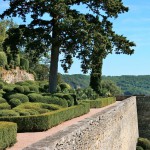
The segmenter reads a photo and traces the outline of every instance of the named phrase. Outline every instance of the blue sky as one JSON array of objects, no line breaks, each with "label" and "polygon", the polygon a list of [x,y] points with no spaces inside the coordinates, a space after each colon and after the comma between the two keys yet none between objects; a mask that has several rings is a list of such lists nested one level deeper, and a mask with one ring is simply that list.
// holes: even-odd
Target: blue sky
[{"label": "blue sky", "polygon": [[[133,41],[136,43],[135,52],[132,56],[127,55],[120,55],[112,54],[108,55],[106,59],[104,61],[103,68],[103,72],[102,70],[103,75],[108,75],[112,76],[117,75],[150,75],[150,0],[143,0],[145,1],[137,0],[123,0],[124,5],[129,7],[129,12],[122,14],[120,14],[118,18],[114,20],[114,29],[118,34],[126,36],[129,40]],[[77,74],[82,73],[80,67],[80,61],[78,60],[74,60],[74,63],[68,73],[71,74]],[[0,13],[8,7],[7,3],[1,0],[0,3]],[[64,73],[61,67],[59,65],[59,71],[60,73]],[[16,19],[15,20],[16,23],[20,23],[21,21],[22,20]],[[82,11],[86,11],[83,9],[82,7]]]}]

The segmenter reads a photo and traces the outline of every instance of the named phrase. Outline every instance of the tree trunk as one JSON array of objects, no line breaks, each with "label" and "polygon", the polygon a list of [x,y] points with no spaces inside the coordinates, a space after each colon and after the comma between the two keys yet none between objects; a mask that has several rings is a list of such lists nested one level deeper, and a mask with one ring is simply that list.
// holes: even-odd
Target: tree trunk
[{"label": "tree trunk", "polygon": [[56,22],[53,18],[53,26],[52,41],[53,39],[52,43],[51,58],[50,63],[50,67],[49,82],[49,92],[52,93],[56,92],[57,84],[57,80],[58,66],[59,56],[59,52],[60,44],[59,40],[58,36],[59,38],[59,32],[58,34]]},{"label": "tree trunk", "polygon": [[103,57],[103,50],[94,50],[93,52],[92,69],[90,77],[90,86],[96,93],[100,95],[101,93],[101,83],[102,71],[103,59],[102,55]]}]

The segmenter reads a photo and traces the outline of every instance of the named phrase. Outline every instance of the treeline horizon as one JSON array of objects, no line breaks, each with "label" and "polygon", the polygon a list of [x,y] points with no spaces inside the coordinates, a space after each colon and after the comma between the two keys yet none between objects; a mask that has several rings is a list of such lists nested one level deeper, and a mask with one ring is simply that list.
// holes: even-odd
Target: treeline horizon
[{"label": "treeline horizon", "polygon": [[[123,95],[150,95],[150,75],[127,75],[113,76],[109,76],[103,75],[102,78],[102,80],[110,80],[114,82],[119,87],[120,87],[123,93]],[[90,75],[76,74],[69,75],[63,74],[62,75],[62,79],[69,84],[74,88],[85,88],[89,86],[90,79]]]}]

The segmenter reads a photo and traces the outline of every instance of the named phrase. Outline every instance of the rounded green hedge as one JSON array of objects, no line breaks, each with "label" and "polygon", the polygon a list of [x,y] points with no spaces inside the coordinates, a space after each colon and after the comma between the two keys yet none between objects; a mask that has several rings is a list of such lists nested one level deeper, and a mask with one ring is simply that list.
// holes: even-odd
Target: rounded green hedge
[{"label": "rounded green hedge", "polygon": [[3,66],[7,65],[7,57],[5,53],[4,52],[0,52],[0,67],[5,67]]},{"label": "rounded green hedge", "polygon": [[3,150],[12,145],[15,143],[16,143],[17,139],[16,140],[17,134],[17,125],[16,123],[8,122],[0,122],[0,150]]},{"label": "rounded green hedge", "polygon": [[9,121],[17,123],[18,128],[18,132],[27,132],[42,131],[46,130],[63,122],[82,115],[89,112],[90,108],[89,104],[87,103],[83,103],[75,106],[64,108],[54,111],[39,115],[28,116],[12,117],[0,117],[0,121]]},{"label": "rounded green hedge", "polygon": [[14,98],[16,98],[20,100],[21,102],[22,103],[29,102],[29,100],[28,96],[25,95],[20,93],[14,93],[16,94],[9,95],[8,99],[9,97],[9,101],[10,100]]},{"label": "rounded green hedge", "polygon": [[32,86],[28,86],[30,90],[30,92],[33,92],[38,93],[39,91],[39,87],[35,85],[30,85]]},{"label": "rounded green hedge", "polygon": [[42,102],[43,100],[43,96],[41,94],[35,93],[31,93],[29,94],[28,95],[29,101],[32,102]]},{"label": "rounded green hedge", "polygon": [[0,111],[6,109],[11,109],[11,107],[6,101],[5,103],[1,103],[0,106]]},{"label": "rounded green hedge", "polygon": [[19,116],[19,113],[15,112],[17,111],[11,110],[0,110],[0,117],[8,117],[15,116]]},{"label": "rounded green hedge", "polygon": [[12,98],[9,102],[9,105],[10,103],[11,107],[15,107],[21,104],[21,103],[20,99],[14,98]]},{"label": "rounded green hedge", "polygon": [[20,93],[24,93],[24,89],[23,86],[21,86],[17,85],[14,89],[15,92]]},{"label": "rounded green hedge", "polygon": [[7,102],[4,98],[0,97],[0,105],[2,103],[6,103]]},{"label": "rounded green hedge", "polygon": [[54,104],[64,107],[68,107],[68,103],[67,100],[60,98],[59,98],[55,96],[43,96],[43,102],[50,104]]}]

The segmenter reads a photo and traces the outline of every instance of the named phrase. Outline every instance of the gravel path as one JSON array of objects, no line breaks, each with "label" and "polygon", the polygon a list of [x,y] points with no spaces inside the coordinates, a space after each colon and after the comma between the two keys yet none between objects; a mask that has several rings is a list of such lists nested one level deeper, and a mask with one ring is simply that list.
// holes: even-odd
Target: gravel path
[{"label": "gravel path", "polygon": [[40,132],[34,132],[18,133],[17,136],[17,143],[13,146],[11,148],[7,148],[7,150],[21,150],[26,147],[34,143],[35,143],[40,140],[47,137],[47,136],[51,136],[56,133],[62,130],[63,130],[69,126],[70,126],[77,123],[77,122],[82,120],[86,118],[88,118],[95,114],[100,112],[106,109],[116,105],[121,102],[117,102],[108,106],[101,108],[94,109],[90,109],[90,112],[86,114],[81,116],[65,122],[61,123],[61,124],[46,131]]}]

